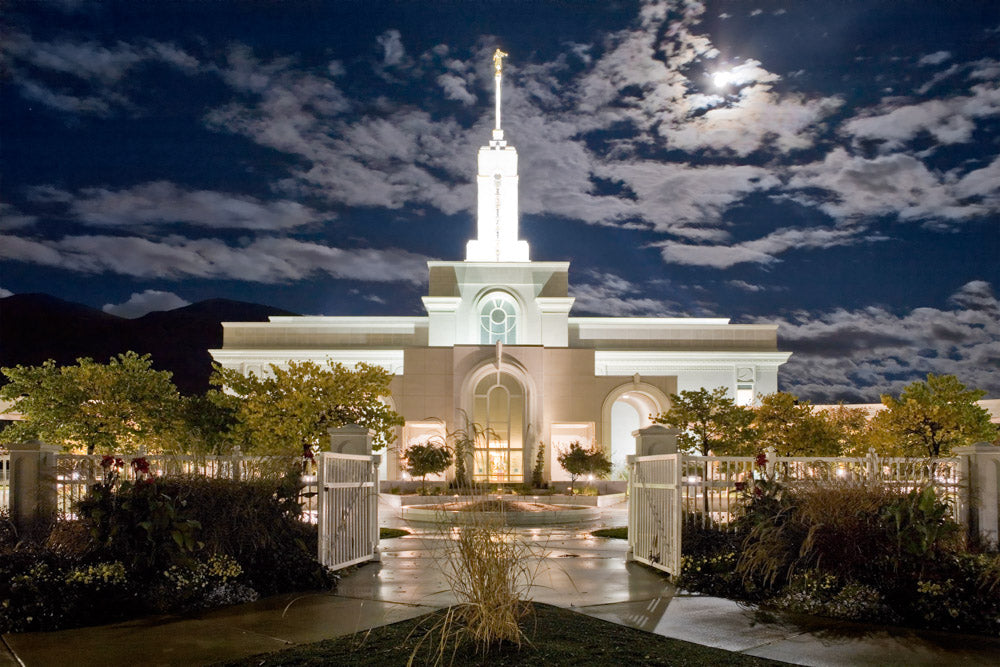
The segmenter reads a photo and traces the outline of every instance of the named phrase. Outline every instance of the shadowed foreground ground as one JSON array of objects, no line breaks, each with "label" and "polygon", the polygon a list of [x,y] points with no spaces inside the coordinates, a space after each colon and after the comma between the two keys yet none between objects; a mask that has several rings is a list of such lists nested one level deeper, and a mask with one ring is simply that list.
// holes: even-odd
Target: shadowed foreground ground
[{"label": "shadowed foreground ground", "polygon": [[[492,666],[541,665],[778,665],[782,663],[670,639],[590,617],[568,610],[538,603],[523,625],[531,643],[518,648],[512,645],[493,650],[488,655],[476,654],[474,646],[467,646],[455,653],[453,665],[488,665]],[[364,632],[272,653],[259,655],[224,664],[235,666],[341,665],[383,667],[405,666],[415,647],[442,616],[442,611]],[[433,641],[427,641],[419,650],[414,665],[433,664]],[[450,656],[443,661],[449,665]]]}]

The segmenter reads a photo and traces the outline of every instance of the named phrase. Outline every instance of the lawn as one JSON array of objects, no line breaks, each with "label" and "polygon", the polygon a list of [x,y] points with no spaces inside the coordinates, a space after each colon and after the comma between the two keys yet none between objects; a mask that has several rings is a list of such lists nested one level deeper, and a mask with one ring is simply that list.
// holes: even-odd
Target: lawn
[{"label": "lawn", "polygon": [[628,530],[627,527],[612,527],[614,528],[609,528],[594,530],[591,534],[596,537],[608,538],[625,540],[629,538],[627,534]]},{"label": "lawn", "polygon": [[[534,612],[524,624],[530,644],[519,649],[512,645],[496,648],[487,655],[477,654],[472,646],[464,647],[454,655],[454,666],[488,665],[495,667],[530,665],[627,665],[631,667],[645,665],[775,665],[785,664],[671,639],[611,623],[568,610],[543,604],[534,604]],[[318,665],[389,667],[405,666],[418,642],[444,613],[439,611],[413,619],[373,629],[369,632],[329,640],[247,658],[224,664],[248,667]],[[434,642],[425,642],[414,665],[433,664],[433,657],[425,647]]]}]

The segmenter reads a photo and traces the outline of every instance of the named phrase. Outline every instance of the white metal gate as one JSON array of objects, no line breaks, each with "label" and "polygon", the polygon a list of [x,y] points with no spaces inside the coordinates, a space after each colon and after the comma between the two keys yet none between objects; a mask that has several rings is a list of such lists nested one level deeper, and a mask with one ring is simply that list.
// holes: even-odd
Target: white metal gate
[{"label": "white metal gate", "polygon": [[378,496],[378,455],[359,455],[335,453],[322,453],[317,455],[318,471],[318,518],[319,536],[318,557],[320,562],[333,569],[339,569],[359,563],[378,559],[379,534],[377,508]]},{"label": "white metal gate", "polygon": [[630,456],[628,526],[629,558],[677,576],[681,573],[681,454]]}]

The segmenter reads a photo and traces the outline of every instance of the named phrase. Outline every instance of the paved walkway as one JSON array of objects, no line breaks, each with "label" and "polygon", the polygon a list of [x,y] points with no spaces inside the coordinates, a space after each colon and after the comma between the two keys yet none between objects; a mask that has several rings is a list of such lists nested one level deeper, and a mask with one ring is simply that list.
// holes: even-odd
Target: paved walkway
[{"label": "paved walkway", "polygon": [[[624,563],[624,542],[591,537],[589,532],[600,525],[624,525],[624,512],[610,509],[602,521],[581,526],[525,529],[521,532],[548,556],[535,561],[539,570],[532,593],[533,599],[660,635],[770,659],[808,665],[1000,665],[1000,640],[761,613],[722,599],[678,594],[665,578],[643,566]],[[431,527],[406,526],[417,533],[383,543],[383,562],[364,566],[342,580],[336,594],[286,595],[188,617],[156,617],[106,626],[47,633],[4,634],[0,665],[46,666],[51,665],[202,665],[356,632],[417,616],[453,602],[438,562],[444,537]]]}]

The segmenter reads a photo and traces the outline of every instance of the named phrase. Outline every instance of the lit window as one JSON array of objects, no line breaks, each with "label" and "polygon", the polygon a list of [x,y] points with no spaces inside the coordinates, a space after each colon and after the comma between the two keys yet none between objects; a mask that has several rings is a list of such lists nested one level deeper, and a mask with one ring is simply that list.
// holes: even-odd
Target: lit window
[{"label": "lit window", "polygon": [[517,311],[515,303],[511,297],[501,292],[490,293],[482,302],[479,310],[480,318],[481,344],[493,344],[499,341],[505,344],[516,344],[516,333]]}]

